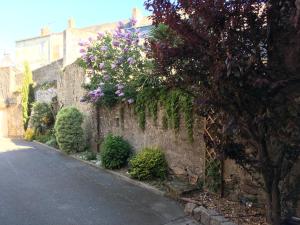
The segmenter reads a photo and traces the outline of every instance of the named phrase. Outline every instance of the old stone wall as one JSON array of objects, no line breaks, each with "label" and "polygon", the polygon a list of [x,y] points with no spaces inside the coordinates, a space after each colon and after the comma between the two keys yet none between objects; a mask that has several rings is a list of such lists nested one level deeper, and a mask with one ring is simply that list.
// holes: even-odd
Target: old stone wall
[{"label": "old stone wall", "polygon": [[1,131],[0,132],[0,136],[9,137],[19,137],[23,135],[23,124],[22,115],[21,102],[20,93],[16,91],[16,70],[11,67],[1,67],[0,70],[0,123],[1,123],[0,127]]},{"label": "old stone wall", "polygon": [[73,106],[79,109],[83,113],[85,118],[84,122],[83,127],[85,131],[88,141],[93,149],[96,149],[97,136],[96,129],[97,131],[96,121],[94,117],[95,113],[93,108],[89,105],[80,102],[80,97],[84,95],[84,90],[80,87],[84,79],[84,72],[79,66],[74,63],[64,68],[63,73],[59,75],[57,82],[57,96],[58,102],[60,106]]},{"label": "old stone wall", "polygon": [[21,101],[21,97],[20,93],[15,93],[7,109],[7,113],[8,131],[8,137],[23,137],[24,132],[23,121],[22,110]]},{"label": "old stone wall", "polygon": [[[65,106],[75,106],[84,114],[85,120],[83,126],[87,134],[88,141],[90,142],[93,149],[96,150],[96,144],[101,138],[109,133],[123,136],[138,152],[141,148],[152,146],[159,147],[164,150],[169,165],[175,174],[187,177],[191,175],[203,178],[205,167],[205,147],[203,137],[203,130],[204,126],[202,118],[195,117],[194,132],[195,143],[190,143],[182,120],[180,130],[177,134],[172,130],[164,130],[161,121],[161,112],[159,110],[157,124],[153,123],[152,118],[147,118],[146,128],[144,132],[138,127],[137,119],[132,106],[128,105],[117,105],[114,109],[100,108],[99,113],[100,135],[97,132],[97,126],[96,111],[93,107],[86,103],[81,103],[80,98],[84,95],[84,91],[81,86],[84,81],[85,75],[84,71],[74,63],[65,68],[63,73],[59,77],[57,83],[57,92],[60,105]],[[256,186],[250,176],[231,160],[225,160],[224,165],[225,194],[234,201],[249,200],[262,204],[264,200],[263,191]],[[298,201],[298,215],[300,215],[300,204]]]},{"label": "old stone wall", "polygon": [[165,130],[162,124],[162,118],[163,114],[161,109],[158,114],[157,125],[153,122],[152,118],[147,118],[146,127],[144,131],[140,129],[137,120],[133,107],[128,105],[124,106],[120,105],[112,109],[100,108],[100,122],[101,134],[105,136],[109,133],[120,135],[130,142],[137,152],[138,151],[145,147],[160,147],[165,153],[169,166],[176,175],[180,175],[186,177],[195,176],[203,177],[204,173],[205,153],[205,145],[203,139],[203,121],[200,117],[195,119],[194,136],[195,141],[191,143],[188,138],[187,131],[184,126],[183,122],[182,122],[178,133],[171,129]]},{"label": "old stone wall", "polygon": [[32,71],[33,79],[33,81],[37,84],[44,84],[44,83],[56,81],[59,75],[61,74],[62,70],[62,66],[63,60],[61,59],[35,70]]},{"label": "old stone wall", "polygon": [[41,89],[36,90],[34,94],[35,96],[35,101],[40,102],[51,103],[52,99],[56,96],[57,96],[57,89],[53,87],[46,89],[45,90]]},{"label": "old stone wall", "polygon": [[[101,136],[104,136],[111,132],[117,135],[121,135],[130,142],[135,149],[137,151],[144,147],[153,146],[160,147],[164,150],[171,169],[178,175],[192,175],[203,176],[204,170],[204,165],[205,149],[204,142],[202,138],[203,124],[201,118],[196,118],[194,131],[195,135],[195,139],[194,143],[190,143],[183,123],[180,130],[177,134],[172,130],[164,130],[160,121],[161,113],[159,113],[158,123],[156,126],[150,117],[147,121],[145,132],[139,128],[136,117],[133,112],[133,108],[128,106],[124,106],[124,117],[120,115],[120,106],[116,106],[112,111],[104,108],[100,108],[100,126]],[[95,109],[87,103],[80,103],[80,97],[84,95],[84,90],[80,87],[84,80],[84,71],[75,64],[71,64],[65,68],[58,80],[57,85],[58,100],[61,105],[66,106],[75,106],[83,112],[85,116],[85,121],[84,126],[87,132],[91,144],[95,147],[99,138],[97,134],[97,126]]]}]

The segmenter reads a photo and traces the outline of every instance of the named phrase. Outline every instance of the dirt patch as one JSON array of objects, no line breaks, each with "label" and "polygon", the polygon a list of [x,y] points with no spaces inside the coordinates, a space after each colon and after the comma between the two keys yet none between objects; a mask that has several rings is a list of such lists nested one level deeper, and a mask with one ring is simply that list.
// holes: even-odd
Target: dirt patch
[{"label": "dirt patch", "polygon": [[201,191],[203,192],[199,192],[191,194],[182,198],[185,202],[190,201],[209,209],[213,209],[221,214],[226,218],[235,223],[239,225],[268,225],[265,219],[265,210],[261,208],[257,208],[240,202],[231,201],[225,198],[221,198],[216,194],[211,193],[206,191]]}]

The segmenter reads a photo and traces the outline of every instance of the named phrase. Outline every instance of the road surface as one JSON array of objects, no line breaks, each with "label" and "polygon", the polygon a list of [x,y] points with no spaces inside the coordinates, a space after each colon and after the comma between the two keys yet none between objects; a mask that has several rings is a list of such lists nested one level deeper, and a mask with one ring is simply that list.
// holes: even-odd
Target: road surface
[{"label": "road surface", "polygon": [[36,143],[0,138],[0,225],[7,225],[165,225],[193,225],[197,223],[184,216],[182,209],[177,202],[127,182],[118,177],[99,169],[93,167]]}]

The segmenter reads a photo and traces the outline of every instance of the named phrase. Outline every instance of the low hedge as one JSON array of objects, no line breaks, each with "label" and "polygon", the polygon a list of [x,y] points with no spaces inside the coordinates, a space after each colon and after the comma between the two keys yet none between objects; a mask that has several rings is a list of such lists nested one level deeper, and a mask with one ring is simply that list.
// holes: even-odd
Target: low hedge
[{"label": "low hedge", "polygon": [[139,180],[149,180],[158,178],[159,179],[165,179],[167,175],[168,168],[167,163],[165,159],[164,153],[161,150],[157,148],[145,148],[142,150],[133,157],[130,161],[130,167],[129,172],[132,177]]},{"label": "low hedge", "polygon": [[132,148],[128,142],[124,140],[121,136],[116,136],[109,134],[105,139],[101,145],[100,150],[101,150],[100,155],[102,165],[106,168],[111,169],[118,169],[127,164],[127,161],[132,151]]}]

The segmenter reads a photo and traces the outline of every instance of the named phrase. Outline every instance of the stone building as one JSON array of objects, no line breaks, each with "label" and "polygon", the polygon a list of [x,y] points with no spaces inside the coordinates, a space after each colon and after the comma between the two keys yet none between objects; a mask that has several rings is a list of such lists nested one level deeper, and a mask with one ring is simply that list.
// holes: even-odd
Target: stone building
[{"label": "stone building", "polygon": [[[80,56],[78,42],[82,40],[87,40],[89,37],[96,38],[98,32],[112,32],[116,27],[119,22],[108,23],[81,28],[76,28],[74,19],[69,19],[67,27],[64,31],[57,33],[52,33],[48,27],[43,27],[41,30],[40,36],[30,38],[16,41],[16,63],[20,68],[26,60],[30,65],[31,69],[34,70],[55,62],[55,61],[63,59],[63,66],[71,64]],[[146,17],[142,16],[141,12],[136,7],[132,11],[132,18],[136,19],[137,21],[136,27],[143,31],[147,31],[151,25],[151,21]],[[126,24],[129,29],[128,20],[121,21]]]},{"label": "stone building", "polygon": [[0,137],[19,137],[23,135],[22,111],[20,94],[18,91],[20,83],[20,71],[18,71],[14,65],[13,61],[10,59],[9,55],[4,55],[0,62]]}]

